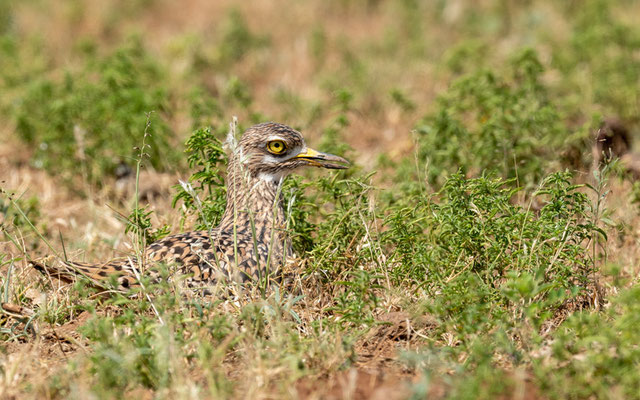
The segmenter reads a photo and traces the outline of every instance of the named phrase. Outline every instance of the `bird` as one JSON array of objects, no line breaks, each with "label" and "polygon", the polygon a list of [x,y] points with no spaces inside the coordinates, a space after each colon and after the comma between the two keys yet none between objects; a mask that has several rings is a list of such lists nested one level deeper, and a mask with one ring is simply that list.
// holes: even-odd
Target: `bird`
[{"label": "bird", "polygon": [[308,166],[327,169],[347,169],[351,165],[347,160],[336,155],[320,152],[307,146],[301,133],[286,125],[272,122],[264,122],[248,128],[237,142],[231,135],[227,142],[231,142],[229,153],[226,178],[226,207],[218,226],[209,230],[197,230],[168,236],[151,244],[144,249],[141,260],[135,256],[123,257],[99,263],[90,263],[61,260],[54,256],[30,261],[30,265],[45,275],[67,282],[74,282],[81,274],[96,286],[107,287],[105,282],[110,282],[120,291],[126,291],[141,285],[141,274],[153,274],[152,279],[159,279],[153,267],[161,264],[176,265],[175,271],[184,278],[187,288],[204,290],[222,281],[238,282],[242,285],[272,276],[277,277],[288,257],[294,256],[290,239],[287,234],[284,206],[280,195],[282,182],[290,174],[299,168]]}]

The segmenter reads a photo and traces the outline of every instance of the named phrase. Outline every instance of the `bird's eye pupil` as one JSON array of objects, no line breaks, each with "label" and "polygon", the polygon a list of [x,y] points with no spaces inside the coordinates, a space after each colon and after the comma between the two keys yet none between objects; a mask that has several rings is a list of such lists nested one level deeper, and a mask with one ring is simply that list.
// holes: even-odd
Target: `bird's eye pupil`
[{"label": "bird's eye pupil", "polygon": [[285,144],[281,141],[273,141],[268,143],[268,149],[273,153],[282,153],[285,149]]}]

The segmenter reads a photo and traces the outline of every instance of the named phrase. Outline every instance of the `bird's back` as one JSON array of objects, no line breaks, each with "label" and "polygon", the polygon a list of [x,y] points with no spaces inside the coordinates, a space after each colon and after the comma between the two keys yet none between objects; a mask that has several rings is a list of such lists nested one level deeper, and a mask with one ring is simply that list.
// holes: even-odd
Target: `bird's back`
[{"label": "bird's back", "polygon": [[[146,248],[141,258],[135,257],[125,257],[114,259],[104,263],[89,263],[65,261],[54,261],[53,257],[30,262],[32,266],[49,276],[71,283],[80,275],[86,277],[96,286],[106,287],[108,282],[116,282],[120,291],[139,286],[142,274],[155,278],[159,278],[156,267],[162,264],[172,267],[170,278],[177,274],[185,277],[184,281],[188,288],[205,289],[222,280],[244,283],[250,280],[263,278],[269,273],[276,274],[278,269],[277,263],[281,258],[282,246],[255,241],[243,231],[237,232],[226,232],[217,230],[210,231],[193,231],[169,236],[154,243]],[[266,265],[276,266],[271,268]]]}]

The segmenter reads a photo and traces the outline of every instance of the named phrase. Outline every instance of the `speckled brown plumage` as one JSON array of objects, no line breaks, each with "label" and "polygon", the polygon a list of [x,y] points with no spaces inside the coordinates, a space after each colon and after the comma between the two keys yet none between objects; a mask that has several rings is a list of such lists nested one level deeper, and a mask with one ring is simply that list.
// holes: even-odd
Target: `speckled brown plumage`
[{"label": "speckled brown plumage", "polygon": [[[343,169],[348,167],[348,162],[342,158],[307,148],[300,133],[284,125],[275,123],[262,123],[249,128],[237,143],[231,143],[227,176],[227,205],[219,226],[210,231],[192,231],[167,237],[150,245],[145,249],[142,262],[145,273],[153,273],[153,265],[162,263],[178,265],[177,273],[187,275],[186,284],[191,288],[205,289],[223,279],[242,283],[277,274],[287,257],[292,256],[292,248],[285,229],[285,216],[279,193],[279,187],[286,176],[299,167],[310,166],[332,169]],[[125,257],[104,263],[52,262],[51,258],[31,262],[32,266],[50,276],[66,281],[72,281],[79,275],[84,275],[97,285],[109,279],[116,279],[120,290],[139,285],[140,262],[134,257]]]}]

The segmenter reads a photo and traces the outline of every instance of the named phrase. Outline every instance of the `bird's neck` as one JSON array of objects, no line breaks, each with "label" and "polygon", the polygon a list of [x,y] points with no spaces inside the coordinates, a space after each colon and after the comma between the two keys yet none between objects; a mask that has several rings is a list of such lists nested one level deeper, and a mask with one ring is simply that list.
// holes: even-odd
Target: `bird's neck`
[{"label": "bird's neck", "polygon": [[285,225],[285,216],[280,193],[281,180],[274,177],[251,173],[241,168],[233,168],[228,172],[227,181],[227,205],[220,225],[223,230],[236,229],[246,229],[255,230],[259,241],[270,239],[273,229],[278,236],[284,235]]}]

